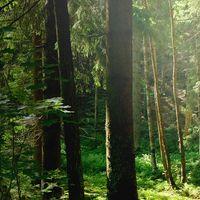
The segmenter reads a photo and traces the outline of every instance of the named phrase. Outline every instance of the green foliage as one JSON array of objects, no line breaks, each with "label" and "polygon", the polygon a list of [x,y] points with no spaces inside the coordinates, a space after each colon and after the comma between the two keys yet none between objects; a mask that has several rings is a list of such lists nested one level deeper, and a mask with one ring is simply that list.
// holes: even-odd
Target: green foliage
[{"label": "green foliage", "polygon": [[196,185],[200,186],[200,161],[198,161],[194,166],[193,170],[192,168],[191,177],[191,182],[195,184]]}]

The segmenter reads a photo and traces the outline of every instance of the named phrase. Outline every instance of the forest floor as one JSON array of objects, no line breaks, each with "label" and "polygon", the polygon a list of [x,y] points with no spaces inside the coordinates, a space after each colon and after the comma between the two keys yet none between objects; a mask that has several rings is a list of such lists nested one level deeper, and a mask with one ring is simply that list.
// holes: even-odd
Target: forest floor
[{"label": "forest floor", "polygon": [[[138,154],[136,158],[136,163],[137,179],[139,198],[141,200],[147,199],[148,200],[184,200],[200,199],[200,187],[192,184],[190,180],[191,173],[190,171],[195,164],[195,160],[198,160],[198,153],[194,153],[190,152],[187,155],[188,184],[181,185],[178,177],[180,172],[179,161],[179,157],[178,153],[173,153],[172,160],[172,166],[173,174],[180,189],[175,191],[171,189],[165,180],[162,174],[162,166],[158,157],[158,167],[160,172],[156,175],[152,175],[150,160],[150,156],[147,154]],[[83,163],[85,184],[86,198],[88,200],[92,199],[97,200],[106,200],[106,187],[105,156],[104,137],[105,136],[101,135],[97,137],[85,136],[82,137],[82,156]]]}]

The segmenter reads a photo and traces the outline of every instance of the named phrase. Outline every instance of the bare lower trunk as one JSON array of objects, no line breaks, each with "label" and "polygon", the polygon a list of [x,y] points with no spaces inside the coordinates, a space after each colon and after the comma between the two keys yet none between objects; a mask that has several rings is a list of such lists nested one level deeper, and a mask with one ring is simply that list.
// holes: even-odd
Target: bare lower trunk
[{"label": "bare lower trunk", "polygon": [[173,189],[177,187],[172,176],[171,167],[171,165],[169,153],[167,148],[165,134],[164,130],[164,126],[160,103],[160,94],[158,85],[158,81],[157,62],[156,49],[154,44],[153,43],[151,37],[149,41],[151,51],[151,55],[152,65],[154,80],[154,93],[156,109],[157,119],[157,123],[159,135],[159,139],[161,156],[163,164],[165,175],[166,179]]},{"label": "bare lower trunk", "polygon": [[78,127],[76,103],[75,100],[76,90],[75,92],[74,77],[74,71],[73,66],[71,45],[70,36],[70,30],[69,17],[67,5],[68,1],[66,0],[54,0],[55,11],[56,19],[56,24],[58,47],[58,53],[60,73],[61,83],[61,93],[64,101],[64,105],[70,105],[72,113],[68,115],[63,118],[64,128],[64,134],[66,147],[67,157],[67,166],[68,182],[69,196],[69,200],[84,200],[84,193],[83,178],[81,161],[80,142],[80,132]]},{"label": "bare lower trunk", "polygon": [[107,169],[107,185],[108,191],[107,195],[109,200],[136,200],[138,199],[136,183],[135,162],[133,148],[133,139],[132,98],[132,1],[130,0],[119,1],[113,0],[107,0],[107,74],[107,97],[106,120],[106,147]]},{"label": "bare lower trunk", "polygon": [[[55,49],[56,37],[55,20],[53,4],[53,0],[48,0],[46,6],[46,34],[45,57],[45,64],[44,68],[46,89],[44,93],[45,99],[56,97],[60,97],[59,71],[58,68],[57,53]],[[58,116],[51,112],[45,117],[45,121],[50,125],[44,126],[43,143],[43,167],[45,171],[54,170],[60,167],[60,120]]]},{"label": "bare lower trunk", "polygon": [[172,4],[171,0],[169,0],[170,19],[171,25],[171,37],[173,53],[173,78],[172,76],[173,84],[173,92],[174,102],[176,117],[176,125],[178,137],[179,149],[180,154],[181,158],[181,179],[182,183],[185,183],[187,179],[186,174],[186,166],[185,155],[185,151],[183,143],[183,133],[181,128],[180,115],[180,111],[178,99],[177,90],[177,56],[175,32],[174,17],[173,11]]},{"label": "bare lower trunk", "polygon": [[[150,35],[149,38],[149,43],[151,55],[152,68],[154,81],[154,94],[156,111],[157,121],[158,133],[159,137],[160,151],[163,165],[166,179],[172,188],[177,188],[177,187],[174,181],[171,170],[171,166],[170,157],[166,143],[166,140],[164,128],[163,118],[161,110],[160,95],[158,78],[157,63],[157,57],[155,44],[154,44],[152,39]],[[148,8],[148,0],[144,0],[144,5],[147,10]]]},{"label": "bare lower trunk", "polygon": [[155,145],[155,137],[153,127],[152,110],[152,104],[151,97],[150,93],[151,93],[149,77],[149,66],[147,60],[147,44],[145,36],[144,35],[143,42],[144,42],[143,45],[144,63],[145,78],[146,96],[147,112],[147,116],[149,132],[150,145],[151,155],[151,163],[153,171],[154,172],[158,171],[157,170],[156,156]]},{"label": "bare lower trunk", "polygon": [[[142,94],[143,94],[142,90],[141,79],[142,70],[140,58],[141,53],[140,51],[142,43],[142,41],[140,35],[136,29],[133,29],[133,66],[132,64],[133,67],[132,72],[133,70],[133,75],[134,79],[132,80],[133,82],[133,122],[134,142],[134,149],[136,153],[140,150],[140,146],[141,146],[140,142],[142,137],[141,133],[141,129],[142,109],[142,104],[143,98]],[[133,21],[133,27],[134,25],[134,19]]]},{"label": "bare lower trunk", "polygon": [[[34,84],[36,87],[37,88],[38,85],[42,85],[43,76],[42,73],[43,73],[42,68],[42,49],[37,47],[41,46],[42,40],[41,35],[34,33],[33,39],[35,50],[34,57],[35,65],[33,73],[34,83]],[[38,119],[38,122],[37,127],[35,133],[35,159],[39,167],[41,173],[42,161],[42,130],[40,122],[41,124],[41,119]],[[43,99],[43,93],[42,88],[38,88],[40,89],[35,89],[33,92],[34,100],[36,102]]]},{"label": "bare lower trunk", "polygon": [[97,124],[98,116],[98,86],[95,85],[95,91],[94,106],[94,125],[95,131],[97,128],[98,122]]}]

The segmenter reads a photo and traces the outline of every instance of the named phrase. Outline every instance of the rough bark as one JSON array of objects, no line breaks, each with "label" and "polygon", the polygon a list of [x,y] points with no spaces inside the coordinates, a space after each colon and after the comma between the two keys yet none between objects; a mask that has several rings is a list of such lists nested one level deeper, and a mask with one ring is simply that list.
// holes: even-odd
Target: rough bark
[{"label": "rough bark", "polygon": [[186,166],[185,155],[185,151],[183,141],[183,134],[181,126],[180,117],[180,111],[178,99],[177,90],[177,57],[176,40],[175,31],[174,16],[172,4],[171,0],[168,0],[169,4],[169,9],[171,28],[171,39],[173,55],[173,73],[172,77],[173,87],[173,92],[174,104],[176,116],[176,127],[178,136],[179,150],[181,158],[181,182],[184,183],[187,181],[186,172]]},{"label": "rough bark", "polygon": [[133,139],[132,98],[132,0],[126,0],[122,1],[118,0],[107,0],[106,4],[107,14],[107,98],[106,121],[106,147],[107,169],[107,187],[108,191],[107,195],[109,200],[117,200],[115,199],[124,200],[134,200],[138,199],[136,183],[135,162],[133,148]]},{"label": "rough bark", "polygon": [[145,81],[146,95],[147,113],[147,117],[149,132],[150,145],[151,159],[151,163],[153,171],[154,172],[158,171],[157,170],[156,154],[155,145],[155,136],[153,128],[152,108],[151,93],[151,91],[149,77],[150,75],[149,70],[149,66],[147,60],[148,53],[147,52],[147,44],[145,36],[144,35],[143,41],[143,45],[144,63],[144,67]]},{"label": "rough bark", "polygon": [[[45,99],[56,97],[59,97],[60,95],[59,72],[58,67],[57,52],[55,49],[56,38],[55,19],[54,13],[53,0],[48,0],[46,6],[46,34],[45,57],[45,68],[44,66],[45,77],[46,91],[45,89],[44,95]],[[60,121],[58,116],[57,116],[53,113],[49,113],[45,120],[47,120],[53,122],[52,124],[48,126],[44,126],[43,143],[43,169],[48,171],[49,170],[53,170],[59,168],[60,164]]]},{"label": "rough bark", "polygon": [[69,200],[84,200],[84,193],[83,178],[81,161],[80,142],[80,135],[79,129],[77,125],[77,116],[75,102],[75,96],[74,73],[72,55],[70,36],[70,30],[69,17],[67,5],[68,1],[66,0],[54,0],[55,11],[56,19],[56,26],[58,46],[58,55],[60,72],[61,82],[61,93],[64,101],[64,105],[70,105],[73,112],[63,119],[64,125],[64,134],[66,147],[67,157],[67,172],[68,176]]}]

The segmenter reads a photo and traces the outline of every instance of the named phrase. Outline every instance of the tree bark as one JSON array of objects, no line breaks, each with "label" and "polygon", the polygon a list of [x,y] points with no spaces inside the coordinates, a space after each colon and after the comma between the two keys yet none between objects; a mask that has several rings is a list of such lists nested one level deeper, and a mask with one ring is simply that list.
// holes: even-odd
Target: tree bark
[{"label": "tree bark", "polygon": [[185,155],[185,151],[183,141],[183,133],[181,128],[180,115],[180,111],[178,99],[177,90],[177,57],[176,40],[175,31],[174,16],[172,4],[171,0],[168,0],[169,4],[169,9],[171,28],[171,39],[173,54],[173,74],[172,78],[173,86],[173,94],[174,102],[176,117],[176,127],[178,136],[179,150],[181,158],[181,182],[184,183],[187,181],[186,172],[186,166]]},{"label": "tree bark", "polygon": [[144,42],[143,45],[144,63],[144,69],[145,79],[146,95],[147,113],[147,117],[149,132],[150,145],[151,159],[151,163],[153,171],[154,172],[158,171],[157,170],[156,154],[155,145],[155,136],[153,128],[152,110],[152,106],[151,95],[150,96],[151,91],[149,79],[150,74],[149,73],[149,66],[147,60],[147,45],[146,38],[144,35],[143,42]]},{"label": "tree bark", "polygon": [[[55,49],[56,38],[55,19],[54,13],[53,0],[48,0],[46,6],[46,34],[45,57],[45,68],[44,66],[45,77],[46,91],[45,89],[44,95],[45,99],[56,97],[59,97],[60,95],[59,72],[58,67],[57,53]],[[43,169],[48,171],[49,170],[54,170],[60,167],[60,121],[59,117],[52,113],[49,113],[45,120],[52,121],[53,123],[52,124],[48,126],[44,126],[43,143]],[[49,72],[53,72],[50,75]]]},{"label": "tree bark", "polygon": [[165,175],[166,179],[171,186],[173,188],[177,188],[177,187],[174,181],[171,170],[171,165],[169,153],[167,148],[165,134],[164,130],[164,126],[160,103],[160,95],[158,83],[157,61],[156,49],[154,44],[153,43],[151,37],[149,40],[150,50],[151,48],[151,53],[152,67],[154,79],[154,95],[156,108],[157,122],[158,129],[159,135],[159,139],[161,156],[163,164]]},{"label": "tree bark", "polygon": [[107,0],[106,4],[107,14],[107,91],[106,126],[106,147],[107,169],[107,187],[108,191],[107,195],[109,200],[117,200],[115,199],[124,200],[136,200],[138,199],[136,183],[135,161],[133,149],[133,140],[132,97],[132,0],[126,0],[122,1],[118,0]]},{"label": "tree bark", "polygon": [[64,101],[64,105],[70,105],[73,113],[69,114],[63,119],[64,125],[64,134],[66,147],[67,157],[67,169],[68,177],[69,199],[72,200],[84,200],[84,193],[83,178],[81,161],[80,142],[80,135],[79,129],[77,125],[78,121],[77,120],[77,111],[75,101],[75,93],[76,95],[74,80],[74,73],[72,55],[70,36],[70,27],[68,10],[67,6],[68,0],[54,0],[55,11],[56,19],[56,26],[58,46],[58,55],[60,72],[61,84],[61,93]]}]

